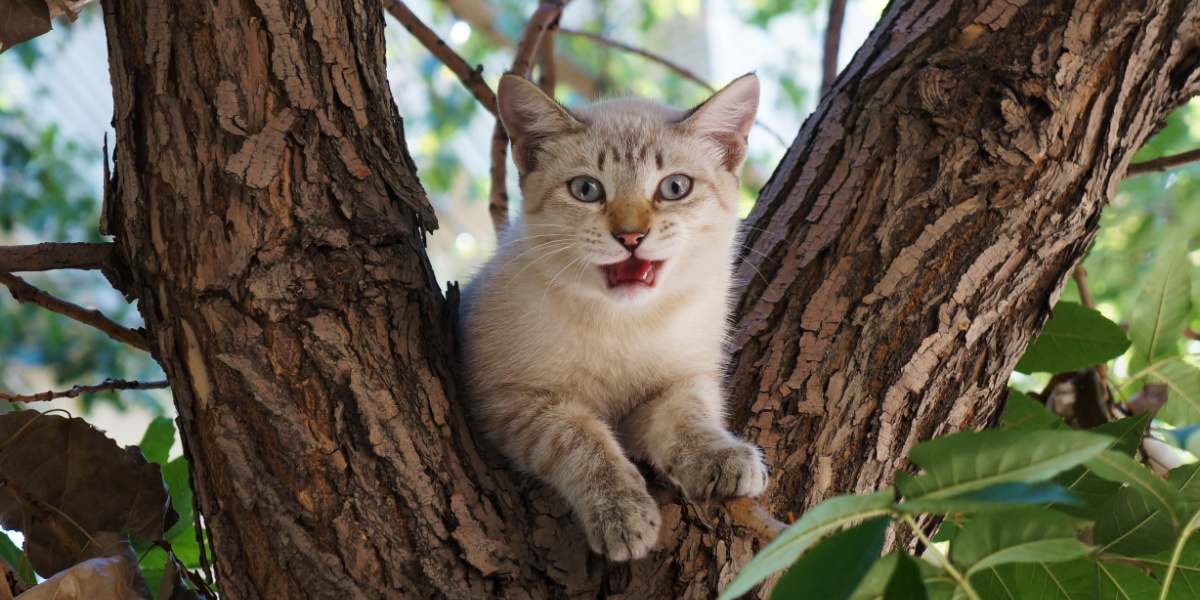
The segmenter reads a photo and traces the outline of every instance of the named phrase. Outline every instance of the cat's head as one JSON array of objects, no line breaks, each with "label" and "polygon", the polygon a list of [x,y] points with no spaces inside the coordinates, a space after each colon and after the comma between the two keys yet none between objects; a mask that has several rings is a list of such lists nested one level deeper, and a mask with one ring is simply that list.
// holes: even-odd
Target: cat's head
[{"label": "cat's head", "polygon": [[558,286],[621,303],[647,301],[663,289],[726,282],[737,225],[739,173],[745,156],[747,136],[758,106],[759,82],[753,73],[734,81],[692,110],[682,111],[639,99],[610,100],[568,111],[527,79],[505,74],[498,88],[498,112],[511,139],[523,196],[523,222],[518,234],[524,238],[523,260]]}]

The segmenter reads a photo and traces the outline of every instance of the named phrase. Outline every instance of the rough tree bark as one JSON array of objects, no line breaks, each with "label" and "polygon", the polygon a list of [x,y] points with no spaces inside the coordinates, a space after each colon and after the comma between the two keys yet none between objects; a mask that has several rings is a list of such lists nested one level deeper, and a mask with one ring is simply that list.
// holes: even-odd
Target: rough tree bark
[{"label": "rough tree bark", "polygon": [[[172,383],[198,501],[212,536],[221,592],[226,598],[545,597],[710,598],[759,545],[715,508],[687,504],[660,487],[665,522],[656,554],[631,565],[606,565],[589,553],[565,506],[542,487],[507,471],[491,450],[474,442],[455,391],[451,300],[443,300],[424,252],[424,234],[436,224],[405,148],[402,129],[385,77],[379,0],[221,0],[168,3],[152,0],[104,1],[115,101],[116,157],[101,226],[116,239],[114,284],[138,300],[154,352]],[[1093,235],[1099,213],[1132,155],[1173,107],[1200,88],[1200,5],[1188,0],[1099,1],[897,0],[792,145],[752,215],[732,385],[738,427],[766,448],[775,477],[768,503],[777,514],[797,512],[830,494],[885,486],[908,445],[940,431],[982,425],[995,414],[1008,372]]]}]

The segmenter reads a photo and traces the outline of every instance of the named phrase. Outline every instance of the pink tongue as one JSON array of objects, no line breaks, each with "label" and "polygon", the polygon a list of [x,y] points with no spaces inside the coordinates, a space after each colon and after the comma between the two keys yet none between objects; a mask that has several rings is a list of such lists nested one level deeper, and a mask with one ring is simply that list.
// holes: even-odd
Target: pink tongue
[{"label": "pink tongue", "polygon": [[631,258],[608,268],[612,270],[614,280],[618,283],[632,283],[642,281],[646,274],[653,269],[651,261],[631,257]]}]

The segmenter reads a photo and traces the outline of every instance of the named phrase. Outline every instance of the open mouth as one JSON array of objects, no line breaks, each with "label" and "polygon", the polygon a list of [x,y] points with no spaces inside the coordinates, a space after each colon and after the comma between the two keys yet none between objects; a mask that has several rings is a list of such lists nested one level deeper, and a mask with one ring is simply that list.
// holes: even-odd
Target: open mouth
[{"label": "open mouth", "polygon": [[652,288],[655,284],[657,271],[664,262],[660,260],[652,261],[631,256],[630,258],[621,262],[601,267],[605,274],[607,283],[609,289],[625,286],[643,285]]}]

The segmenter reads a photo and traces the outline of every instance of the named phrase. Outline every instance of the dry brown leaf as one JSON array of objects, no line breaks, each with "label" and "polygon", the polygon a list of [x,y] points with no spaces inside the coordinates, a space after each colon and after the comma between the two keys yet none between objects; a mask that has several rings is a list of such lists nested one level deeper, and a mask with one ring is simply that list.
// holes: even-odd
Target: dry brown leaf
[{"label": "dry brown leaf", "polygon": [[105,545],[105,556],[89,559],[64,570],[20,595],[16,600],[146,600],[150,597],[137,566],[137,558],[130,544],[112,534],[101,536],[100,543]]},{"label": "dry brown leaf", "polygon": [[18,43],[26,41],[43,34],[51,30],[50,10],[45,0],[3,0],[0,4],[0,52],[4,52]]},{"label": "dry brown leaf", "polygon": [[154,540],[161,537],[169,517],[175,519],[158,465],[147,462],[136,447],[122,448],[83,420],[32,411],[21,411],[0,415],[0,525],[11,530],[22,530],[25,535],[25,551],[34,570],[45,577],[96,555],[96,538],[102,532],[125,532],[138,539]]}]

